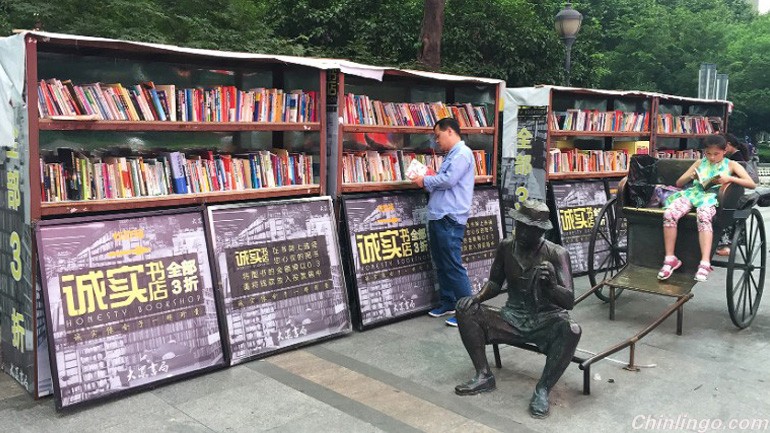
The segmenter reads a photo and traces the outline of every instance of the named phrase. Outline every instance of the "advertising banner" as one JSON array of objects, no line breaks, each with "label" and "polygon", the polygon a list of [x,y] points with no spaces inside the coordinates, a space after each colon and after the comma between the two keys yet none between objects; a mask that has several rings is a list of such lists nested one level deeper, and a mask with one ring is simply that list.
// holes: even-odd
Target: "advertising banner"
[{"label": "advertising banner", "polygon": [[227,324],[227,343],[232,365],[281,349],[347,332],[351,326],[331,200],[327,198],[319,198],[208,207],[207,218],[220,290],[218,290]]},{"label": "advertising banner", "polygon": [[[29,126],[28,109],[24,94],[25,53],[23,34],[0,39],[0,140],[0,368],[9,374],[29,392],[34,393],[37,387],[36,355],[37,343],[34,305],[35,293],[33,286],[32,232],[30,228]],[[43,389],[41,395],[45,395],[47,390]]]},{"label": "advertising banner", "polygon": [[115,215],[108,217],[45,221],[37,226],[37,238],[50,345],[53,354],[54,386],[57,408],[63,408],[117,394],[128,390],[154,385],[164,380],[224,365],[224,360],[203,220],[201,212],[179,211]]},{"label": "advertising banner", "polygon": [[514,158],[503,158],[501,169],[503,174],[502,179],[502,189],[505,224],[506,233],[510,233],[513,228],[513,220],[507,215],[510,209],[518,208],[519,204],[529,198],[541,200],[545,200],[546,180],[547,114],[547,106],[519,106],[517,111],[515,143],[504,143],[504,147],[510,147]]},{"label": "advertising banner", "polygon": [[[435,273],[429,249],[427,225],[427,194],[421,191],[414,191],[387,195],[342,197],[347,231],[346,235],[350,244],[350,263],[355,284],[354,294],[357,302],[358,326],[362,328],[432,308],[438,299]],[[497,190],[493,187],[478,187],[474,192],[471,214],[467,224],[462,256],[474,292],[479,291],[487,279],[497,246],[501,238],[500,202]]]},{"label": "advertising banner", "polygon": [[408,314],[430,309],[437,299],[433,266],[428,248],[427,215],[427,195],[421,191],[365,197],[342,197],[355,285],[355,295],[358,306],[358,326],[362,328]]},{"label": "advertising banner", "polygon": [[595,221],[602,207],[607,201],[607,194],[604,180],[561,182],[551,182],[558,219],[558,229],[562,245],[569,251],[573,274],[585,273],[588,269],[587,264],[589,244]]},{"label": "advertising banner", "polygon": [[468,220],[462,249],[462,260],[467,270],[473,292],[478,293],[488,279],[490,270],[499,242],[505,237],[502,231],[502,224],[500,212],[500,201],[497,188],[491,186],[487,187],[475,187],[471,211],[471,216]]}]

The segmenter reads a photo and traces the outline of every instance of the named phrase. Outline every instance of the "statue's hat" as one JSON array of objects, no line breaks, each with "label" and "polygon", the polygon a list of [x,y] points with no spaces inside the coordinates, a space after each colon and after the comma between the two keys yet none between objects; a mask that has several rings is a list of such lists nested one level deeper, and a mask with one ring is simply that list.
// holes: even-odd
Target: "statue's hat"
[{"label": "statue's hat", "polygon": [[545,230],[549,230],[553,228],[550,218],[550,211],[545,203],[537,200],[527,199],[516,209],[510,210],[509,215],[516,221],[522,222],[527,225],[541,228]]}]

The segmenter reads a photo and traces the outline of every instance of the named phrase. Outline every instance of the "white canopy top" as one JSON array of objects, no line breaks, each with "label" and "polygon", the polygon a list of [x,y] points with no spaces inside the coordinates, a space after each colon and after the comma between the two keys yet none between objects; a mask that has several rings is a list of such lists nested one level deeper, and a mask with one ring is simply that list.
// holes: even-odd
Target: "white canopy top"
[{"label": "white canopy top", "polygon": [[25,31],[19,32],[23,35],[30,35],[42,40],[49,40],[66,41],[76,45],[80,42],[87,44],[107,45],[112,48],[129,50],[133,48],[137,51],[163,53],[176,53],[213,58],[272,61],[315,68],[323,70],[337,69],[346,74],[382,81],[385,72],[439,80],[487,84],[501,84],[504,80],[461,76],[429,72],[368,65],[343,59],[323,58],[317,58],[224,51],[205,49],[180,47],[172,45],[132,41],[38,31]]}]

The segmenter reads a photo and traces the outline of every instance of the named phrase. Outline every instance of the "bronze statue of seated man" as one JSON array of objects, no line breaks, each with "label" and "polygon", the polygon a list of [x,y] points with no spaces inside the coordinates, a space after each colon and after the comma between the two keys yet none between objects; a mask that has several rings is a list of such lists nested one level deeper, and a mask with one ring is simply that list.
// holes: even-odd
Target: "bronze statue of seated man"
[{"label": "bronze statue of seated man", "polygon": [[[542,202],[528,200],[510,214],[515,221],[515,238],[508,237],[500,243],[490,273],[489,280],[478,294],[460,299],[457,303],[456,315],[462,340],[476,370],[476,375],[469,381],[455,387],[457,395],[470,395],[494,390],[496,385],[486,357],[485,345],[495,343],[534,343],[547,358],[542,375],[536,386],[529,408],[530,414],[537,418],[547,417],[549,410],[548,395],[571,361],[581,335],[581,328],[569,318],[567,311],[574,307],[574,294],[569,254],[565,248],[544,239],[544,232],[552,227],[549,217],[549,208]],[[502,310],[481,303],[498,295],[504,282],[507,282],[508,299]]]}]

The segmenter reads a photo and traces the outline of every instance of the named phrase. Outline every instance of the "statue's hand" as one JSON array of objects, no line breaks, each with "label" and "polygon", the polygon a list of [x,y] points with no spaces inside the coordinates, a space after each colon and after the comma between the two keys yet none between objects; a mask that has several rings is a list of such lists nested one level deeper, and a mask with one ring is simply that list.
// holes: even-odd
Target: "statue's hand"
[{"label": "statue's hand", "polygon": [[474,304],[480,303],[479,302],[479,300],[474,296],[469,296],[459,299],[456,305],[456,309],[461,310],[466,310],[472,306]]},{"label": "statue's hand", "polygon": [[545,283],[547,287],[554,287],[557,281],[556,272],[555,268],[552,263],[547,261],[543,261],[538,267],[538,278],[541,283]]}]

